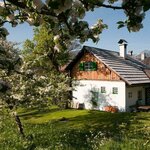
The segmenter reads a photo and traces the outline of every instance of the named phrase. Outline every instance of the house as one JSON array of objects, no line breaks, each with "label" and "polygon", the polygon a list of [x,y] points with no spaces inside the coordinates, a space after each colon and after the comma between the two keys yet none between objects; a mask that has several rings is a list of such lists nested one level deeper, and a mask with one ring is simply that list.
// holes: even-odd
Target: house
[{"label": "house", "polygon": [[145,50],[143,51],[139,54],[135,56],[137,60],[138,59],[140,61],[141,61],[145,64],[149,66],[150,66],[150,50]]},{"label": "house", "polygon": [[135,59],[130,55],[127,54],[127,42],[121,39],[118,43],[119,43],[120,52],[106,50],[92,47],[84,46],[80,52],[76,56],[68,65],[65,69],[69,72],[70,76],[76,80],[76,84],[75,89],[72,93],[72,99],[73,107],[76,108],[80,105],[84,105],[85,109],[97,109],[104,110],[105,106],[114,106],[118,107],[119,111],[130,111],[130,106],[134,105],[138,102],[141,105],[150,105],[150,77],[146,72],[150,72],[150,68],[141,62]]}]

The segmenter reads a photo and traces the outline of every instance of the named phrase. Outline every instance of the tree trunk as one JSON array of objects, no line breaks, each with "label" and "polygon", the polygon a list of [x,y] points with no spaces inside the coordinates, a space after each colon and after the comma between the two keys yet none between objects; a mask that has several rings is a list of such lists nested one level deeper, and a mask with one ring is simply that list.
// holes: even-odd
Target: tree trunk
[{"label": "tree trunk", "polygon": [[22,137],[25,137],[24,130],[23,132],[23,127],[20,119],[18,115],[17,116],[17,112],[13,112],[13,115],[15,119],[18,129],[18,130]]}]

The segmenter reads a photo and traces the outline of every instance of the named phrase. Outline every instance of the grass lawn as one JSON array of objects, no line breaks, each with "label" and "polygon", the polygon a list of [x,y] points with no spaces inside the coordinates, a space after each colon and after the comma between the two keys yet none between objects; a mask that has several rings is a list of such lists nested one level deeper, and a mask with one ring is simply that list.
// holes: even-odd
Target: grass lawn
[{"label": "grass lawn", "polygon": [[59,110],[55,108],[49,110],[39,111],[35,109],[33,110],[20,110],[19,113],[24,129],[26,136],[25,140],[19,136],[14,120],[9,116],[3,115],[0,128],[0,134],[1,132],[0,141],[0,150],[49,150],[102,150],[150,150],[150,113],[143,112],[139,113],[111,113],[99,111],[77,110],[70,109],[66,110]]}]

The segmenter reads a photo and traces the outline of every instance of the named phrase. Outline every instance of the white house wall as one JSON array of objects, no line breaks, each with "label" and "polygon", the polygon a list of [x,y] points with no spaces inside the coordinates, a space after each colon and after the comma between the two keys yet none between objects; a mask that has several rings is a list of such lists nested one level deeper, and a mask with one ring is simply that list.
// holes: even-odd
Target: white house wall
[{"label": "white house wall", "polygon": [[[126,91],[125,82],[121,81],[107,81],[89,80],[80,80],[79,83],[78,87],[77,85],[76,87],[72,94],[73,94],[73,107],[78,107],[76,106],[80,103],[84,103],[85,109],[92,109],[93,107],[91,103],[91,97],[92,95],[90,91],[93,90],[97,91],[99,92],[98,109],[103,110],[104,106],[109,106],[107,105],[116,106],[118,107],[120,111],[125,111],[126,106],[125,102],[126,96]],[[113,87],[117,87],[118,89],[118,94],[113,94],[112,91]],[[101,93],[101,87],[105,87],[106,89],[106,93]]]},{"label": "white house wall", "polygon": [[[135,87],[127,87],[126,90],[126,104],[127,110],[130,110],[129,107],[136,104],[136,103],[138,99],[138,91],[142,91],[142,100],[139,102],[144,105],[145,103],[145,88],[142,86],[137,86]],[[129,92],[133,93],[132,94],[132,97],[129,97]]]}]

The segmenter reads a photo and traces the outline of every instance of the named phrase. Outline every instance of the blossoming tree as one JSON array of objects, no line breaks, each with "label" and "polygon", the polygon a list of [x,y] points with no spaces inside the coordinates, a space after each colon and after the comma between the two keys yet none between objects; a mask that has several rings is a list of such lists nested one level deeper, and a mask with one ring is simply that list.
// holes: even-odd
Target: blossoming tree
[{"label": "blossoming tree", "polygon": [[46,106],[50,106],[51,104],[55,104],[61,107],[66,107],[68,103],[71,89],[70,84],[70,78],[64,73],[60,73],[60,66],[67,62],[67,52],[64,48],[64,51],[59,51],[52,46],[56,44],[53,41],[54,37],[50,30],[49,26],[43,25],[41,27],[36,29],[34,36],[33,41],[27,40],[24,45],[24,49],[22,53],[16,49],[14,43],[8,42],[4,39],[0,39],[0,104],[1,108],[6,108],[11,112],[12,112],[17,124],[20,133],[24,136],[23,128],[20,120],[18,114],[17,116],[16,110],[18,106],[42,108]]},{"label": "blossoming tree", "polygon": [[[92,39],[96,43],[99,39],[99,34],[102,33],[103,29],[107,28],[107,24],[106,26],[100,18],[91,28],[88,23],[89,22],[83,21],[83,19],[87,11],[92,11],[96,8],[103,8],[110,9],[121,10],[125,13],[126,17],[125,21],[118,21],[118,28],[126,26],[129,31],[137,31],[144,26],[142,26],[142,21],[144,18],[146,11],[150,9],[150,0],[1,0],[0,5],[0,21],[1,29],[0,33],[4,36],[5,32],[7,36],[7,31],[2,27],[5,22],[10,22],[14,28],[18,24],[22,23],[26,21],[31,25],[38,26],[45,22],[49,23],[53,29],[53,34],[56,36],[53,41],[60,41],[64,46],[68,47],[68,40],[79,39],[82,43],[88,39]],[[53,46],[57,49],[61,49],[63,45],[58,42]],[[117,1],[119,5],[115,5]]]},{"label": "blossoming tree", "polygon": [[[6,40],[1,38],[0,41],[0,111],[4,109],[4,108],[8,110],[10,111],[8,112],[13,112],[13,115],[15,119],[19,130],[22,135],[24,136],[24,134],[22,126],[20,120],[18,116],[14,111],[18,104],[21,104],[22,99],[18,90],[21,87],[17,86],[20,84],[20,71],[22,64],[22,60],[19,54],[19,52],[17,48],[15,48],[15,44],[11,42],[6,41]],[[0,122],[1,124],[2,115],[0,118]]]},{"label": "blossoming tree", "polygon": [[54,47],[55,43],[53,40],[55,38],[55,42],[58,38],[53,36],[50,26],[45,24],[34,30],[34,35],[33,40],[26,40],[24,44],[22,54],[24,62],[24,66],[23,64],[22,69],[27,74],[22,81],[26,80],[24,81],[26,82],[22,82],[24,88],[24,92],[25,102],[28,102],[29,99],[33,106],[34,103],[35,105],[40,104],[40,108],[43,105],[48,105],[55,104],[60,106],[65,105],[67,105],[68,101],[69,91],[71,91],[70,83],[70,79],[65,72],[61,73],[61,66],[62,66],[67,63],[69,58],[68,53],[69,52],[65,49],[59,51],[59,49]]}]

